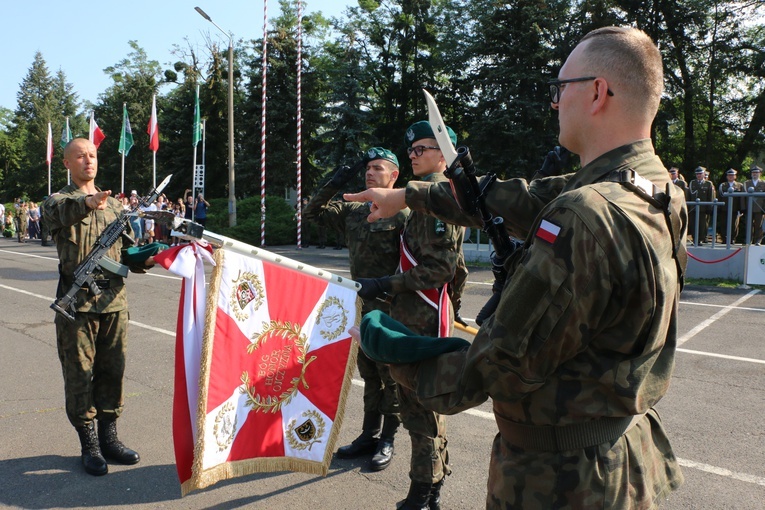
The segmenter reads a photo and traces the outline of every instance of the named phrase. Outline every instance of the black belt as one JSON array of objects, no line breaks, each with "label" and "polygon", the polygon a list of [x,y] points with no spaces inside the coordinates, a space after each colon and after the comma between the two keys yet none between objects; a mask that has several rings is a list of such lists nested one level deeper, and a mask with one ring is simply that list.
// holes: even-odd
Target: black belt
[{"label": "black belt", "polygon": [[511,421],[499,415],[495,408],[494,415],[502,438],[513,445],[526,450],[557,452],[576,450],[609,442],[615,441],[633,427],[645,414],[616,418],[606,417],[574,424],[562,426],[540,426],[526,425]]}]

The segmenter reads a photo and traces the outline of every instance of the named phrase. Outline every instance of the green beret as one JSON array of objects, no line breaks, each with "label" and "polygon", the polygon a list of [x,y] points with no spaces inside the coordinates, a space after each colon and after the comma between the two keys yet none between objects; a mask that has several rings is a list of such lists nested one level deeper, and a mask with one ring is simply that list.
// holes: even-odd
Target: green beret
[{"label": "green beret", "polygon": [[379,310],[374,310],[365,315],[360,324],[361,342],[361,347],[364,353],[372,360],[381,363],[389,363],[396,364],[417,362],[443,354],[470,347],[470,343],[466,340],[454,337],[447,337],[441,338],[417,335],[402,324]]},{"label": "green beret", "polygon": [[[411,147],[414,141],[426,138],[436,138],[429,122],[424,120],[412,124],[407,130],[405,134],[405,139],[407,147]],[[450,127],[446,126],[446,130],[453,145],[457,145],[457,137],[454,131]]]},{"label": "green beret", "polygon": [[154,242],[141,246],[133,246],[123,250],[123,260],[128,264],[140,264],[145,262],[148,258],[170,247],[164,243]]},{"label": "green beret", "polygon": [[379,159],[383,159],[393,163],[397,167],[399,167],[399,163],[397,158],[395,154],[389,150],[381,147],[373,147],[368,150],[366,154],[366,158],[368,162]]}]

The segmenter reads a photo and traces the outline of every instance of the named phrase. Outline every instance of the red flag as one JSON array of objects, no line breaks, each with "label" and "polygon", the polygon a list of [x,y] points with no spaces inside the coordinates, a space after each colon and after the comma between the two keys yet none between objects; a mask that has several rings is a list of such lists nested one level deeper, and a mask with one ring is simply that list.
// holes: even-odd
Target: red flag
[{"label": "red flag", "polygon": [[48,123],[47,144],[46,158],[46,162],[50,165],[52,161],[53,155],[53,151],[52,130],[51,123]]},{"label": "red flag", "polygon": [[173,409],[173,436],[177,470],[179,479],[182,484],[191,478],[192,470],[194,445],[196,441],[196,412],[199,390],[199,375],[206,292],[205,287],[204,260],[212,261],[211,248],[192,243],[175,247],[162,251],[154,257],[155,262],[172,272],[183,277],[176,331],[175,366]]},{"label": "red flag", "polygon": [[[200,358],[204,361],[199,370],[199,415],[189,412],[189,428],[195,423],[199,425],[193,445],[188,440],[191,434],[174,428],[177,461],[194,458],[190,470],[178,465],[183,494],[223,480],[252,473],[289,470],[326,475],[339,431],[336,425],[341,419],[355,361],[357,347],[351,340],[347,330],[359,321],[355,291],[299,272],[229,251],[217,250],[215,254],[216,266],[209,289],[207,317]],[[186,451],[178,452],[179,439],[184,439]]]},{"label": "red flag", "polygon": [[156,95],[153,96],[151,116],[147,129],[147,133],[149,134],[149,149],[155,152],[159,149],[159,138],[157,118],[156,109]]},{"label": "red flag", "polygon": [[90,120],[89,133],[89,140],[98,148],[101,142],[105,139],[105,135],[99,127],[94,118],[94,112],[92,112]]}]

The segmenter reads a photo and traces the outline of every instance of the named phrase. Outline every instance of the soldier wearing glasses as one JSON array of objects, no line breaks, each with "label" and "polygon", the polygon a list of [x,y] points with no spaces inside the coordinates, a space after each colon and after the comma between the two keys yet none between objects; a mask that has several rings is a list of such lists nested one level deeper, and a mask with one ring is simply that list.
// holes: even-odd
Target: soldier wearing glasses
[{"label": "soldier wearing glasses", "polygon": [[[401,386],[415,392],[423,407],[451,415],[491,400],[499,432],[494,439],[489,467],[487,508],[549,509],[554,508],[652,509],[684,480],[655,406],[669,388],[677,341],[678,304],[686,263],[687,208],[684,197],[672,183],[651,142],[651,127],[664,89],[661,54],[648,35],[634,28],[606,27],[588,33],[575,48],[550,86],[552,108],[558,112],[560,144],[579,156],[582,167],[576,173],[534,180],[516,179],[495,182],[487,191],[487,208],[504,219],[510,234],[526,239],[523,250],[508,262],[509,275],[495,313],[483,323],[472,344],[419,362],[391,365],[391,373]],[[481,219],[461,213],[447,184],[409,183],[405,190],[369,190],[346,199],[373,201],[371,219],[391,214],[404,205],[463,225],[478,226]],[[392,339],[386,327],[366,319],[357,335],[364,349]]]},{"label": "soldier wearing glasses", "polygon": [[[458,270],[462,254],[463,228],[419,212],[411,212],[407,218],[401,240],[400,271],[389,277],[357,280],[363,285],[358,294],[366,299],[373,299],[385,293],[393,296],[390,315],[416,333],[433,337],[446,336],[451,333],[454,316],[449,293],[449,286]],[[406,510],[426,508],[439,508],[441,488],[449,472],[445,417],[422,406],[410,390],[400,388],[401,415],[404,427],[408,430],[412,444],[409,493],[400,508]],[[406,130],[405,138],[413,174],[425,183],[446,183],[447,179],[443,174],[447,166],[429,123],[420,120]],[[447,127],[452,141],[456,144],[456,134]]]}]

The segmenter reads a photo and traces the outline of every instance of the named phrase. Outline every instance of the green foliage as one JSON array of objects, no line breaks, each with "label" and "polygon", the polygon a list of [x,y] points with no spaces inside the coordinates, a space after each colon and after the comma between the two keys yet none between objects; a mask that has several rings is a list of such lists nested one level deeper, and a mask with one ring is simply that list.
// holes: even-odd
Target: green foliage
[{"label": "green foliage", "polygon": [[[251,197],[237,200],[237,226],[228,228],[228,202],[226,198],[210,199],[211,206],[208,210],[207,228],[212,231],[254,246],[260,246],[261,228],[261,206],[260,197]],[[295,244],[297,237],[295,211],[282,197],[266,195],[266,212],[265,235],[266,244],[270,246]]]},{"label": "green foliage", "polygon": [[[410,178],[403,134],[410,123],[426,118],[422,87],[434,94],[445,121],[457,132],[459,143],[469,146],[479,171],[492,171],[502,177],[528,176],[540,166],[544,155],[557,141],[557,113],[550,108],[545,82],[555,75],[582,35],[595,28],[613,24],[641,27],[656,41],[664,57],[665,93],[651,133],[657,152],[667,165],[679,166],[688,179],[697,165],[707,166],[716,181],[729,166],[743,170],[751,163],[765,163],[765,27],[762,16],[763,2],[695,0],[636,2],[631,0],[362,0],[330,23],[319,12],[304,15],[301,68],[301,193],[306,197],[339,164],[354,163],[360,151],[375,145],[393,149],[402,163],[402,182]],[[136,144],[125,161],[125,189],[149,190],[152,178],[152,159],[145,132],[153,93],[157,95],[161,147],[157,155],[157,180],[172,172],[174,176],[166,195],[177,198],[191,187],[194,157],[191,138],[195,86],[200,83],[201,116],[206,120],[206,199],[228,201],[228,52],[209,35],[201,52],[194,46],[174,47],[178,61],[165,70],[132,40],[125,58],[104,70],[113,82],[94,105],[82,105],[62,69],[51,76],[43,56],[37,52],[21,85],[14,110],[0,109],[0,200],[27,194],[34,198],[47,193],[45,154],[48,122],[52,125],[55,148],[51,187],[58,190],[66,181],[58,141],[67,116],[75,136],[88,136],[87,118],[92,110],[107,137],[100,149],[99,186],[119,191],[121,176],[118,148],[123,103],[127,103]],[[281,0],[267,36],[266,184],[269,195],[280,196],[297,185],[297,0]],[[233,82],[236,196],[259,199],[261,178],[262,41],[235,41]],[[241,232],[259,245],[259,208],[243,214],[240,208],[237,221],[249,223]],[[292,223],[280,221],[266,232],[269,245],[284,236],[294,243]],[[197,163],[202,163],[201,143],[197,150]]]}]

